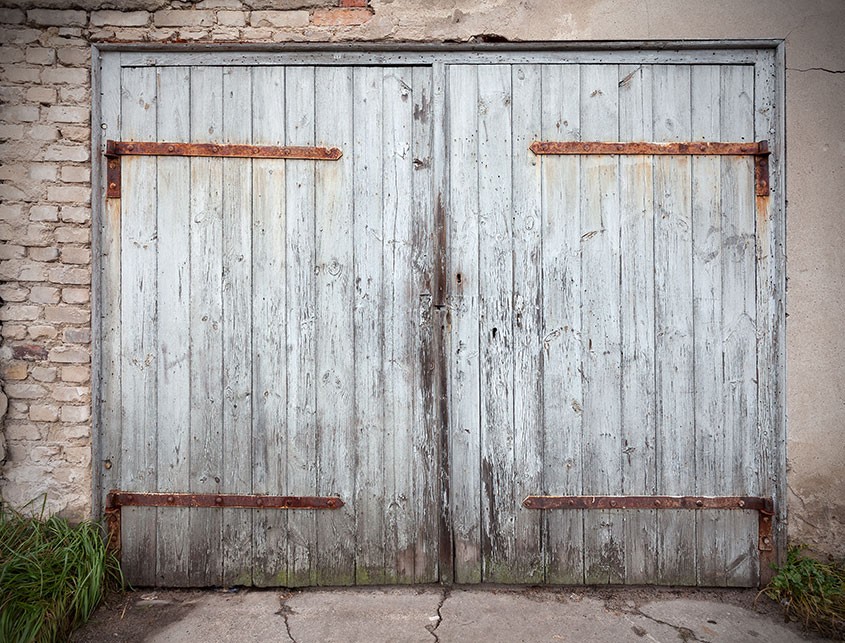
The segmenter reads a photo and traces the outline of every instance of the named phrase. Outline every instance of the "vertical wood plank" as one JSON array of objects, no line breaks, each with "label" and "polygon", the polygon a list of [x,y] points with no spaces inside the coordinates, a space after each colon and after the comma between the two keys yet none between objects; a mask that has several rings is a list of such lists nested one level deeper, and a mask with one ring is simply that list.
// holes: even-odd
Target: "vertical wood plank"
[{"label": "vertical wood plank", "polygon": [[[222,480],[223,366],[222,299],[222,260],[223,240],[222,207],[223,166],[220,159],[194,157],[191,161],[190,238],[191,271],[190,280],[190,338],[191,362],[190,491],[212,493],[221,491]],[[218,585],[222,582],[222,513],[217,509],[193,509],[190,513],[190,535],[189,578],[193,586]],[[223,124],[222,67],[193,67],[191,73],[191,141],[220,140]]]},{"label": "vertical wood plank", "polygon": [[[158,472],[157,491],[184,492],[190,488],[189,464],[191,399],[190,352],[190,162],[188,158],[162,157],[157,159],[158,307],[167,314],[159,315],[157,417],[159,429],[157,444]],[[156,577],[157,583],[167,586],[187,585],[188,581],[188,551],[191,543],[187,537],[189,510],[185,508],[160,508],[158,512]],[[185,67],[157,68],[158,96],[158,140],[169,141],[190,140],[190,69]]]},{"label": "vertical wood plank", "polygon": [[[654,342],[654,235],[653,157],[621,156],[620,163],[621,257],[621,305],[622,399],[621,403],[622,467],[622,492],[627,495],[651,495],[655,493],[656,465],[655,455]],[[619,141],[652,141],[652,71],[649,65],[619,65]],[[657,563],[657,512],[652,510],[626,510],[625,516],[624,544],[625,548],[625,582],[629,584],[644,584],[654,581]]]},{"label": "vertical wood plank", "polygon": [[[317,488],[317,452],[315,368],[315,222],[314,213],[315,183],[315,161],[292,161],[285,164],[287,228],[286,236],[287,274],[286,326],[287,330],[287,455],[288,459],[286,488],[290,494],[313,494]],[[291,67],[286,70],[285,107],[287,143],[291,145],[314,145],[315,92],[313,67]],[[317,561],[313,559],[318,535],[315,512],[289,512],[287,519],[288,585],[315,585]]]},{"label": "vertical wood plank", "polygon": [[354,313],[355,427],[361,438],[357,446],[356,497],[357,544],[356,557],[356,584],[379,584],[387,581],[384,550],[385,518],[385,453],[392,429],[385,424],[384,336],[385,312],[382,302],[385,279],[383,261],[385,240],[383,226],[383,183],[384,143],[382,125],[385,113],[383,101],[383,70],[378,67],[359,67],[354,69],[354,106],[367,116],[355,120],[353,156],[355,160],[354,187],[354,276],[355,286]]},{"label": "vertical wood plank", "polygon": [[[223,366],[222,490],[231,493],[247,493],[252,491],[252,345],[252,227],[251,223],[252,187],[252,161],[248,159],[222,159],[222,302]],[[252,585],[252,522],[254,511],[246,509],[222,509],[223,583],[227,585]],[[252,119],[251,70],[247,67],[230,67],[223,70],[223,102],[222,143],[250,143],[252,136]]]},{"label": "vertical wood plank", "polygon": [[448,93],[450,198],[449,275],[452,295],[449,304],[451,327],[449,343],[450,434],[451,508],[454,555],[454,581],[460,583],[476,583],[481,581],[480,520],[480,436],[479,299],[479,228],[478,125],[479,85],[476,66],[455,65],[448,68],[449,78]]},{"label": "vertical wood plank", "polygon": [[514,494],[513,353],[513,279],[511,123],[511,74],[509,65],[491,65],[478,68],[478,131],[479,329],[479,355],[481,375],[480,405],[481,425],[481,520],[482,576],[484,581],[501,582],[513,580],[509,566],[514,556],[514,522],[518,504]]},{"label": "vertical wood plank", "polygon": [[[582,463],[581,454],[582,420],[581,344],[580,171],[581,158],[573,156],[542,157],[542,337],[544,354],[543,377],[543,494],[578,495],[582,492]],[[578,65],[549,65],[542,68],[542,139],[547,140],[580,140],[580,75]],[[583,511],[547,512],[545,524],[546,582],[554,584],[580,584],[584,582],[583,533]]]},{"label": "vertical wood plank", "polygon": [[[724,362],[724,399],[725,439],[729,449],[732,471],[727,472],[732,482],[733,493],[755,495],[759,492],[757,430],[756,281],[756,230],[753,157],[726,157],[721,161],[722,265],[722,319]],[[721,128],[725,140],[750,141],[754,134],[754,71],[752,66],[723,66],[721,70],[722,115]],[[734,512],[725,520],[726,580],[727,585],[751,586],[756,583],[758,575],[757,563],[756,516],[749,512]]]},{"label": "vertical wood plank", "polygon": [[[618,156],[586,156],[581,161],[581,331],[583,398],[582,424],[583,492],[589,494],[612,494],[622,491],[621,386],[620,258],[620,219],[618,185]],[[584,573],[586,583],[619,583],[625,579],[622,511],[586,511],[584,518]],[[619,71],[616,65],[581,65],[581,137],[586,140],[618,140],[618,91]]]},{"label": "vertical wood plank", "polygon": [[[96,223],[100,226],[100,298],[100,321],[100,330],[99,439],[99,454],[101,461],[94,461],[94,474],[100,477],[101,504],[104,509],[108,491],[121,487],[121,447],[121,384],[120,380],[121,330],[121,244],[120,225],[122,200],[105,199],[105,188],[101,197],[105,202],[102,219]],[[103,52],[101,72],[101,104],[103,132],[103,139],[120,138],[121,104],[123,91],[119,52]],[[107,160],[103,157],[101,176],[105,187]]]},{"label": "vertical wood plank", "polygon": [[413,507],[415,511],[415,549],[414,578],[416,583],[429,583],[438,581],[438,564],[439,518],[441,514],[439,447],[440,442],[436,378],[439,358],[436,352],[435,338],[437,319],[434,299],[437,295],[433,277],[435,262],[435,202],[432,164],[442,162],[434,148],[433,124],[438,115],[434,113],[433,78],[432,69],[428,67],[415,67],[412,72],[412,177],[411,260],[413,293],[418,299],[417,308],[412,311],[414,327],[414,342],[409,366],[413,377],[411,395],[413,403],[412,432]]},{"label": "vertical wood plank", "polygon": [[358,358],[354,341],[355,255],[359,250],[353,244],[353,225],[358,207],[353,198],[353,175],[361,168],[353,147],[353,126],[372,117],[362,106],[353,102],[353,72],[349,67],[316,68],[315,128],[316,144],[339,146],[345,154],[338,162],[317,164],[315,209],[316,227],[316,309],[317,313],[316,348],[316,402],[318,441],[318,490],[321,495],[340,495],[347,505],[339,510],[317,513],[317,582],[324,585],[345,585],[354,583],[356,567],[356,519],[362,519],[356,491],[355,471],[362,466],[356,451],[358,441],[372,439],[373,431],[359,433],[355,415],[356,395],[355,365]]},{"label": "vertical wood plank", "polygon": [[[756,197],[757,271],[757,356],[758,387],[757,450],[760,469],[760,494],[775,498],[774,543],[776,557],[781,564],[786,548],[786,467],[784,377],[785,325],[785,243],[783,171],[783,128],[784,52],[782,44],[778,50],[761,50],[754,68],[755,140],[768,140],[771,152],[769,159],[771,196]],[[773,570],[760,568],[761,582],[765,582]]]},{"label": "vertical wood plank", "polygon": [[526,496],[538,493],[542,488],[542,446],[543,440],[542,405],[543,393],[542,296],[541,160],[529,150],[530,143],[541,138],[541,68],[536,65],[514,65],[511,69],[513,134],[511,154],[513,161],[512,191],[513,207],[513,388],[513,422],[514,438],[513,461],[514,550],[510,565],[512,577],[520,582],[541,583],[544,579],[542,537],[543,513],[522,508],[521,502]]},{"label": "vertical wood plank", "polygon": [[[157,469],[156,454],[157,422],[155,404],[150,402],[157,398],[157,340],[156,199],[149,196],[156,192],[156,159],[126,157],[122,165],[123,183],[121,206],[121,258],[120,289],[122,294],[121,317],[121,457],[121,487],[134,491],[155,491]],[[152,68],[123,69],[121,117],[121,132],[123,140],[156,140],[156,71]],[[156,539],[156,510],[129,508],[123,514],[123,568],[128,580],[139,587],[155,583],[155,565],[148,562],[155,559]]]},{"label": "vertical wood plank", "polygon": [[[660,156],[655,159],[655,309],[656,417],[658,437],[657,492],[666,495],[689,494],[695,484],[693,340],[691,209],[691,160],[687,157]],[[690,67],[681,65],[658,65],[653,68],[653,112],[655,141],[689,140],[690,134]],[[690,585],[695,583],[695,521],[688,512],[658,511],[659,553],[657,582]]]},{"label": "vertical wood plank", "polygon": [[416,344],[419,293],[415,281],[413,222],[417,216],[430,216],[429,212],[419,213],[414,211],[412,139],[413,101],[413,67],[397,67],[383,69],[382,101],[383,105],[382,137],[384,161],[382,180],[382,237],[383,241],[382,270],[384,277],[383,303],[384,307],[383,357],[384,397],[385,472],[384,501],[386,505],[384,539],[386,576],[391,582],[413,583],[415,574],[415,503],[419,501],[414,494],[413,445]]},{"label": "vertical wood plank", "polygon": [[[256,158],[252,163],[252,311],[253,385],[252,458],[253,462],[252,481],[253,493],[272,494],[296,493],[286,488],[288,452],[287,419],[287,318],[287,277],[286,244],[287,213],[285,195],[286,161]],[[252,137],[255,144],[284,145],[286,136],[285,115],[285,67],[257,67],[252,70]],[[256,511],[253,516],[253,583],[259,586],[288,585],[287,542],[287,511]]]},{"label": "vertical wood plank", "polygon": [[[730,476],[726,470],[730,465],[730,452],[726,450],[723,400],[722,309],[722,238],[720,186],[720,158],[700,156],[692,158],[692,262],[694,290],[693,297],[695,388],[695,444],[696,478],[695,493],[703,495],[731,495]],[[721,109],[720,66],[696,66],[691,69],[691,122],[692,140],[713,141],[722,140],[720,126]],[[698,584],[721,586],[725,584],[725,523],[733,520],[730,512],[709,511],[696,513],[696,545]]]}]

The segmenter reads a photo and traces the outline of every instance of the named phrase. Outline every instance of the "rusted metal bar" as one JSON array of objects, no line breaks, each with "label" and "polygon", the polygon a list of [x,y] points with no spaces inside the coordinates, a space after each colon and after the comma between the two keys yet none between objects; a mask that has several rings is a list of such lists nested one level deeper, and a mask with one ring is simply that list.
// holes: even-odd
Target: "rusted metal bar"
[{"label": "rusted metal bar", "polygon": [[133,141],[122,141],[108,140],[106,144],[107,170],[107,198],[121,198],[121,157],[134,155],[141,156],[167,156],[274,159],[303,160],[322,160],[333,161],[341,158],[343,152],[337,147],[277,146],[234,144]]},{"label": "rusted metal bar", "polygon": [[721,497],[699,496],[527,496],[523,502],[523,506],[530,509],[578,509],[582,510],[601,509],[663,509],[686,510],[753,510],[758,512],[759,583],[763,587],[770,579],[773,572],[771,565],[775,559],[775,552],[773,539],[774,505],[772,498],[749,496],[733,496]]},{"label": "rusted metal bar", "polygon": [[769,173],[769,158],[767,154],[755,155],[755,192],[756,196],[770,196]]},{"label": "rusted metal bar", "polygon": [[308,496],[279,496],[261,495],[172,493],[111,491],[108,504],[117,507],[129,506],[146,507],[180,507],[280,509],[339,509],[345,505],[340,497]]},{"label": "rusted metal bar", "polygon": [[523,502],[523,506],[532,509],[694,509],[718,509],[727,510],[731,509],[744,510],[771,511],[772,503],[771,499],[760,497],[737,496],[727,497],[693,496],[528,496]]},{"label": "rusted metal bar", "polygon": [[595,142],[573,141],[534,141],[529,148],[537,155],[691,155],[765,155],[769,154],[767,141],[746,143],[742,142]]},{"label": "rusted metal bar", "polygon": [[126,141],[108,140],[106,148],[106,156],[122,156],[126,155],[159,156],[216,157],[239,158],[329,160],[339,160],[343,153],[338,147],[276,146],[237,144]]}]

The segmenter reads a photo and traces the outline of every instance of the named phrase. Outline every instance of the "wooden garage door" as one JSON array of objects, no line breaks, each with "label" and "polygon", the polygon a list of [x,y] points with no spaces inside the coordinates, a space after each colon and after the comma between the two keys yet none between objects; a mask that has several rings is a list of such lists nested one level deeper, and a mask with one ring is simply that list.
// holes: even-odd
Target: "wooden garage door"
[{"label": "wooden garage door", "polygon": [[760,571],[756,512],[623,509],[538,511],[523,506],[525,496],[762,496],[779,502],[783,477],[781,441],[782,218],[770,197],[756,197],[752,156],[534,155],[533,141],[770,142],[778,153],[772,51],[456,52],[256,54],[162,54],[106,52],[101,55],[103,140],[339,147],[339,161],[124,155],[120,199],[103,199],[100,246],[100,364],[97,476],[103,499],[109,491],[340,497],[346,505],[334,511],[124,506],[122,510],[122,560],[129,580],[141,585],[312,585],[434,582],[756,584]]}]

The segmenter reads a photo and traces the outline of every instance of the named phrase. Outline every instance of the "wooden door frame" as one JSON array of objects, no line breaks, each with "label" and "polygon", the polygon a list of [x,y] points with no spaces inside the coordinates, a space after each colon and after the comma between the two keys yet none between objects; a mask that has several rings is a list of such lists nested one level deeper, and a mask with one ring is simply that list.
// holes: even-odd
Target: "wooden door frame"
[{"label": "wooden door frame", "polygon": [[[762,323],[757,342],[758,386],[758,431],[767,438],[761,446],[761,477],[775,503],[776,521],[773,535],[777,562],[782,562],[786,549],[786,359],[785,312],[786,308],[785,41],[779,40],[731,40],[485,43],[475,44],[408,43],[293,44],[289,45],[103,44],[92,45],[92,411],[92,513],[97,520],[103,516],[107,490],[101,484],[103,420],[101,416],[103,392],[101,274],[104,268],[102,234],[106,214],[105,143],[115,128],[103,96],[103,88],[124,66],[313,64],[318,65],[396,65],[429,64],[433,66],[435,114],[445,120],[445,72],[448,64],[547,63],[749,64],[755,66],[755,132],[766,132],[770,147],[771,194],[762,208],[758,198],[757,236],[763,250],[757,261],[757,314]],[[446,359],[443,333],[437,334],[435,383],[441,439],[440,449],[441,475],[448,476],[448,424],[446,394]],[[433,148],[435,197],[448,195],[448,174],[444,169],[446,156],[445,121],[435,122]],[[441,510],[440,581],[452,581],[450,516],[447,502]],[[435,265],[435,303],[444,302],[446,277],[445,243],[441,243]],[[438,198],[435,219],[440,235],[446,234],[446,211]]]}]

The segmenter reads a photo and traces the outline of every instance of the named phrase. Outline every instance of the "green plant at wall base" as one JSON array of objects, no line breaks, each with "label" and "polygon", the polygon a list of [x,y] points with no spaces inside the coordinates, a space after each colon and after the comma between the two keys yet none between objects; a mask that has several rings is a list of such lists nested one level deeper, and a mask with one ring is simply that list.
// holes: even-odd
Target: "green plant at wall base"
[{"label": "green plant at wall base", "polygon": [[123,583],[117,560],[105,547],[103,528],[98,523],[86,522],[73,526],[64,519],[55,516],[45,518],[43,505],[40,516],[29,515],[13,509],[0,500],[0,641],[45,643],[66,640],[72,630],[86,621],[100,602],[107,588],[122,587]]},{"label": "green plant at wall base", "polygon": [[776,575],[763,591],[771,598],[781,604],[787,617],[800,621],[806,628],[814,629],[827,636],[845,639],[845,562],[835,563],[824,563],[803,554],[805,547],[789,547],[785,564],[777,569]]}]

